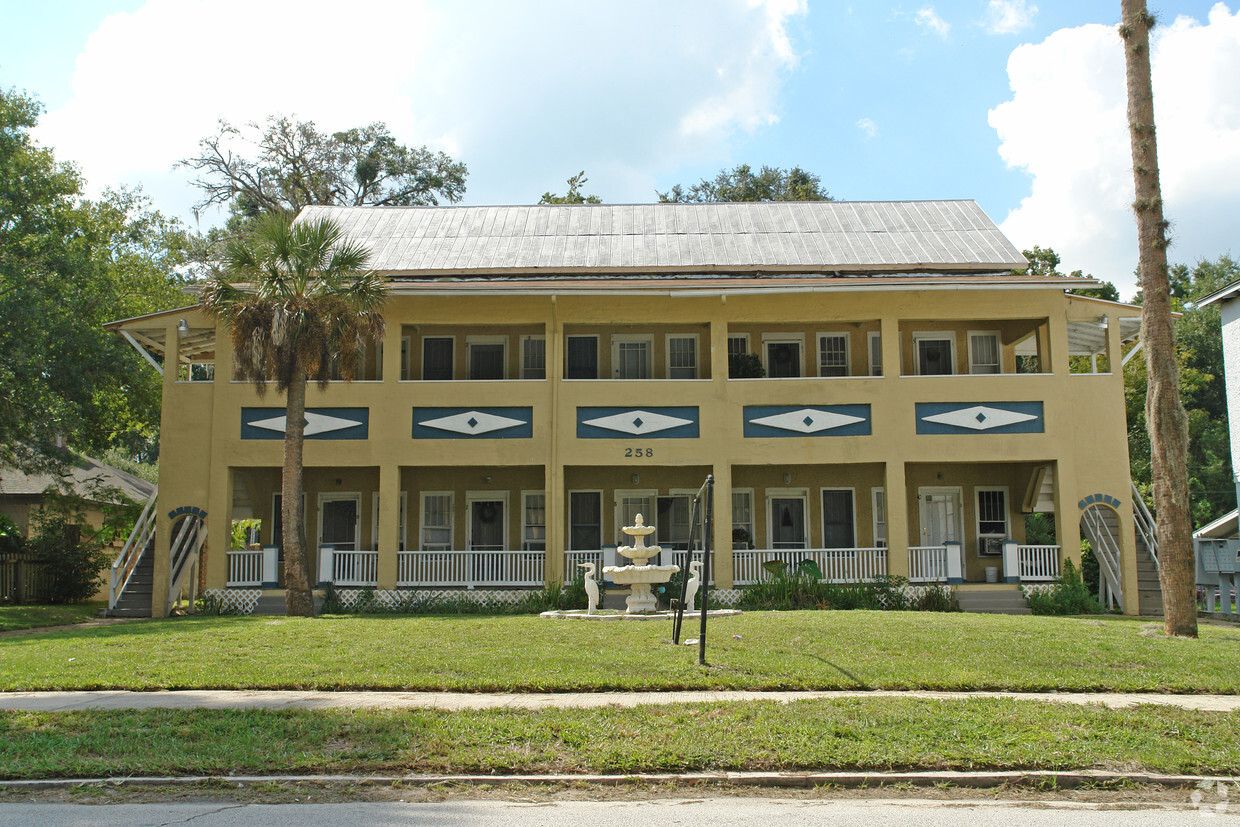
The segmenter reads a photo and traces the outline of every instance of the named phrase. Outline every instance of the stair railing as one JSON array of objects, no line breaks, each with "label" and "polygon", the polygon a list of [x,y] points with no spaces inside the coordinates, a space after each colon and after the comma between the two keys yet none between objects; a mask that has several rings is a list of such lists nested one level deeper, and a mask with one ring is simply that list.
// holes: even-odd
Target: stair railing
[{"label": "stair railing", "polygon": [[[206,539],[207,529],[205,522],[197,516],[187,518],[170,550],[170,559],[168,599],[170,606],[178,599],[184,587],[186,578],[196,574],[200,552]],[[190,604],[192,608],[196,595],[197,577],[192,577],[190,584]]]},{"label": "stair railing", "polygon": [[1130,483],[1133,497],[1135,526],[1155,564],[1156,571],[1159,567],[1157,534],[1155,520],[1135,484]]},{"label": "stair railing", "polygon": [[1121,609],[1123,608],[1123,592],[1120,574],[1120,551],[1113,533],[1101,517],[1098,508],[1089,508],[1084,513],[1083,518],[1090,541],[1100,565],[1100,571],[1110,591]]},{"label": "stair railing", "polygon": [[109,610],[115,609],[117,603],[124,592],[142,555],[154,536],[156,528],[156,513],[155,508],[158,492],[157,487],[148,500],[129,537],[110,567]]}]

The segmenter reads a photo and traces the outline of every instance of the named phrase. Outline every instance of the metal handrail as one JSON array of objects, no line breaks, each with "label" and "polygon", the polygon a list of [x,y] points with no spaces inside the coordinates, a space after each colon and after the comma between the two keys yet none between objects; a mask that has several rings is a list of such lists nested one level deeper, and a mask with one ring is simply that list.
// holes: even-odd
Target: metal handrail
[{"label": "metal handrail", "polygon": [[1100,564],[1100,571],[1105,578],[1108,586],[1122,609],[1123,605],[1123,593],[1122,582],[1119,575],[1119,551],[1110,528],[1103,522],[1096,509],[1086,509],[1083,517],[1090,534],[1091,544],[1095,546],[1095,556]]},{"label": "metal handrail", "polygon": [[1159,568],[1156,522],[1135,484],[1130,482],[1133,496],[1135,525],[1140,533],[1155,564],[1155,569]]},{"label": "metal handrail", "polygon": [[196,515],[187,518],[170,550],[170,569],[168,599],[170,604],[178,597],[184,584],[185,577],[196,570],[198,555],[205,541],[207,531],[206,524]]}]

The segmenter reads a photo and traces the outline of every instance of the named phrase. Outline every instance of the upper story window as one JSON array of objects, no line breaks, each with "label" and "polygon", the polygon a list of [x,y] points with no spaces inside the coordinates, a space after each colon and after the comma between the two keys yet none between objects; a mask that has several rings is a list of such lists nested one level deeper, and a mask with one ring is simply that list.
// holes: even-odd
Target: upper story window
[{"label": "upper story window", "polygon": [[849,337],[847,333],[820,333],[818,337],[818,350],[819,376],[825,377],[844,376],[849,376]]},{"label": "upper story window", "polygon": [[506,337],[472,337],[467,337],[467,350],[470,380],[501,380],[506,378]]},{"label": "upper story window", "polygon": [[877,332],[870,332],[867,337],[868,343],[868,365],[869,375],[874,376],[883,376],[883,368],[881,334]]},{"label": "upper story window", "polygon": [[773,378],[801,377],[803,360],[802,353],[803,338],[799,336],[787,336],[778,334],[763,337],[766,376]]},{"label": "upper story window", "polygon": [[697,349],[698,339],[696,334],[668,334],[667,339],[667,375],[669,379],[698,379],[698,368]]},{"label": "upper story window", "polygon": [[546,379],[546,341],[544,336],[526,336],[521,339],[521,379]]},{"label": "upper story window", "polygon": [[427,380],[453,380],[454,342],[453,337],[424,337],[423,342],[423,362],[422,379]]},{"label": "upper story window", "polygon": [[969,335],[969,369],[971,374],[996,374],[1001,373],[1001,360],[999,340],[999,334],[995,332],[978,332],[970,331]]},{"label": "upper story window", "polygon": [[598,337],[594,335],[568,335],[566,339],[566,362],[565,379],[598,379]]},{"label": "upper story window", "polygon": [[939,332],[913,333],[914,357],[918,375],[951,375],[955,373],[954,356],[954,335]]}]

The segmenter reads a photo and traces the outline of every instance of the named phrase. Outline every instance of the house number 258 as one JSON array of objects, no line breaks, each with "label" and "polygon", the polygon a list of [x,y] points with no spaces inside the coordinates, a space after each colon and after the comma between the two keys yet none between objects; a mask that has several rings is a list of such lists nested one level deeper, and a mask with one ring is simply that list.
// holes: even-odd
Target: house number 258
[{"label": "house number 258", "polygon": [[625,449],[624,457],[653,457],[654,453],[652,448],[644,448],[638,447],[636,448],[630,447]]}]

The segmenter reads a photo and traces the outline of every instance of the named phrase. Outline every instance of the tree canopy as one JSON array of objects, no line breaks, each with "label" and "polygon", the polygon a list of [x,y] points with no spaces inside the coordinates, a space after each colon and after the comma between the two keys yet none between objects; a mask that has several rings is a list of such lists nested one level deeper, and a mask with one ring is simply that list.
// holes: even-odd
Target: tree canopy
[{"label": "tree canopy", "polygon": [[[1093,276],[1085,274],[1079,269],[1067,274],[1060,272],[1058,268],[1061,261],[1060,256],[1050,247],[1045,248],[1035,245],[1032,250],[1023,250],[1022,254],[1029,260],[1028,275],[1093,279]],[[1096,286],[1086,286],[1069,290],[1073,294],[1116,301],[1120,301],[1120,295],[1117,288],[1110,281],[1100,280],[1103,282]],[[1014,274],[1022,273],[1020,270],[1012,270]]]},{"label": "tree canopy", "polygon": [[111,447],[142,455],[153,450],[159,422],[160,388],[157,375],[118,337],[101,329],[105,322],[175,306],[179,298],[176,271],[184,259],[184,236],[178,224],[153,211],[139,192],[109,191],[96,201],[83,198],[83,180],[72,166],[57,162],[51,150],[39,146],[29,135],[43,109],[36,100],[16,90],[0,90],[0,389],[0,460],[21,467],[32,467],[56,455],[52,447],[61,435],[77,448],[99,454]]},{"label": "tree canopy", "polygon": [[602,200],[596,195],[582,195],[581,189],[587,181],[584,170],[567,180],[568,189],[565,195],[559,196],[548,191],[543,194],[538,203],[543,204],[601,204]]},{"label": "tree canopy", "polygon": [[730,169],[721,170],[713,179],[704,179],[686,189],[678,183],[670,191],[657,193],[660,202],[686,203],[727,202],[814,201],[835,200],[823,187],[820,177],[795,166],[786,170],[778,167],[763,166],[755,173],[749,165],[742,164]]},{"label": "tree canopy", "polygon": [[[204,193],[198,206],[227,205],[235,215],[251,218],[261,212],[294,214],[306,205],[378,205],[395,206],[428,205],[458,202],[465,192],[466,164],[424,147],[410,148],[398,143],[382,122],[329,134],[319,131],[313,122],[281,116],[270,116],[262,126],[252,121],[240,127],[221,119],[216,134],[201,139],[197,155],[180,160],[179,165],[200,173],[193,183]],[[253,150],[248,154],[241,153],[242,146]]]}]

